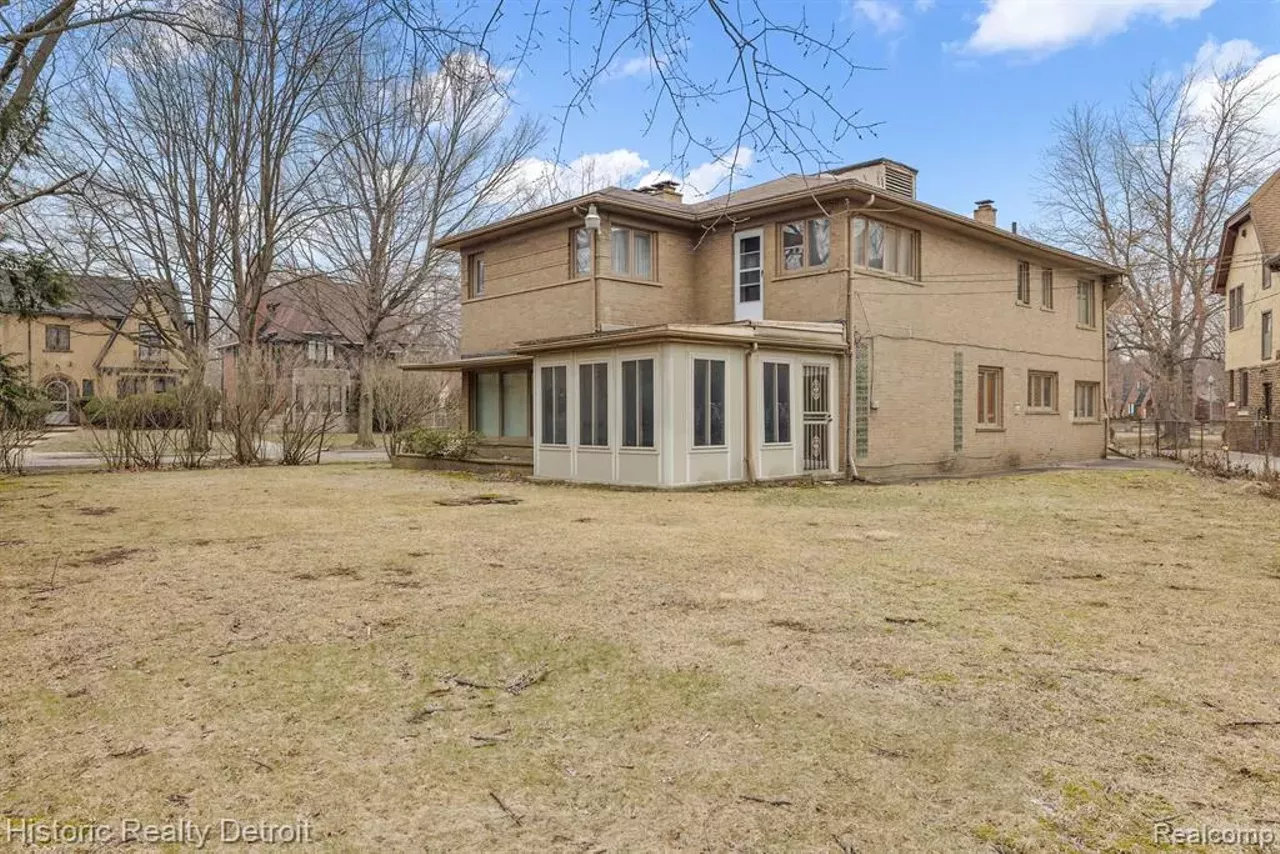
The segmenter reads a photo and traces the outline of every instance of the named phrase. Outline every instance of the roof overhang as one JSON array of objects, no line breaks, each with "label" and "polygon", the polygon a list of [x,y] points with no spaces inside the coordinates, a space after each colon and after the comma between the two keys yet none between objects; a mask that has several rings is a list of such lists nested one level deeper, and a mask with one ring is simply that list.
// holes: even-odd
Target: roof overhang
[{"label": "roof overhang", "polygon": [[478,356],[463,357],[458,359],[427,363],[404,363],[399,366],[403,371],[453,371],[487,369],[528,365],[532,363],[532,356],[515,353],[500,353]]},{"label": "roof overhang", "polygon": [[1223,227],[1219,251],[1215,265],[1213,284],[1213,293],[1220,295],[1225,295],[1227,278],[1230,266],[1230,259],[1234,252],[1236,238],[1240,226],[1251,218],[1251,208],[1247,205],[1240,209],[1227,220]]},{"label": "roof overhang", "polygon": [[848,350],[842,324],[835,323],[792,323],[761,321],[743,321],[723,324],[666,324],[607,331],[518,343],[514,351],[532,356],[572,350],[585,350],[673,342],[710,344],[724,346],[765,347],[786,350],[839,354]]}]

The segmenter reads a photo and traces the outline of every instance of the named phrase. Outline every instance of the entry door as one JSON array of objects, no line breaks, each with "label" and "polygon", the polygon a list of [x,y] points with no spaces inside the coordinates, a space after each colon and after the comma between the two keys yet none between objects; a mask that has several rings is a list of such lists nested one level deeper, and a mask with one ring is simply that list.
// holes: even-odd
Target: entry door
[{"label": "entry door", "polygon": [[46,417],[46,423],[53,425],[64,425],[70,423],[70,401],[71,395],[70,388],[67,382],[60,380],[51,380],[45,387],[45,393],[52,405],[52,409]]},{"label": "entry door", "polygon": [[804,471],[830,470],[830,426],[832,421],[830,403],[830,368],[826,365],[807,365],[803,365],[803,413]]},{"label": "entry door", "polygon": [[763,233],[761,229],[735,233],[734,320],[763,320]]}]

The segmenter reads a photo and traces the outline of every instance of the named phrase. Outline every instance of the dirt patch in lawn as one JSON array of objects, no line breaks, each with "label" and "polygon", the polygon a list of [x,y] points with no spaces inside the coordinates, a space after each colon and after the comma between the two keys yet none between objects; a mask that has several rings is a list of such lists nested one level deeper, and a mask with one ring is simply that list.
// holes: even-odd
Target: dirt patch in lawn
[{"label": "dirt patch in lawn", "polygon": [[[1280,816],[1279,534],[1270,502],[1227,484],[1166,471],[1078,472],[876,488],[804,487],[675,494],[628,493],[506,483],[501,494],[520,501],[492,510],[450,504],[476,495],[475,481],[363,465],[313,468],[30,477],[2,493],[5,534],[0,590],[41,592],[0,597],[0,815],[104,821],[310,820],[319,850],[1148,850],[1154,821],[1176,814],[1180,825],[1252,826]],[[111,515],[86,519],[81,507],[118,507]]]}]

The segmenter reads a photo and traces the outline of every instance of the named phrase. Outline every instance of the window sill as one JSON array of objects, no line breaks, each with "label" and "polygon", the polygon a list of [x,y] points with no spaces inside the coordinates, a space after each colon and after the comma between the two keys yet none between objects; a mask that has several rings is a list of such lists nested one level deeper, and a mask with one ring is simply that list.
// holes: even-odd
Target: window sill
[{"label": "window sill", "polygon": [[553,443],[541,442],[543,443],[536,443],[536,447],[540,449],[545,449],[561,451],[566,451],[570,450],[570,446],[567,444]]},{"label": "window sill", "polygon": [[655,447],[631,446],[624,446],[619,449],[619,454],[657,455],[658,449]]},{"label": "window sill", "polygon": [[1030,309],[1032,307],[1030,301],[1022,302],[1024,301],[1015,300],[1015,306],[1018,307]]},{"label": "window sill", "polygon": [[598,275],[596,279],[653,287],[662,287],[662,283],[654,279],[648,279],[610,272]]},{"label": "window sill", "polygon": [[986,426],[980,425],[975,428],[975,431],[981,433],[1001,433],[1006,431],[1005,426]]},{"label": "window sill", "polygon": [[576,446],[578,451],[593,454],[607,455],[612,454],[612,447],[605,445],[588,445],[580,444]]},{"label": "window sill", "polygon": [[1040,305],[1040,311],[1048,313],[1056,313],[1056,310],[1052,306],[1048,306]]},{"label": "window sill", "polygon": [[851,269],[851,274],[855,276],[863,276],[920,287],[924,287],[924,283],[917,277],[881,271],[871,268],[858,267],[856,266]]},{"label": "window sill", "polygon": [[1041,409],[1027,409],[1023,414],[1030,416],[1055,416],[1060,414],[1059,410]]},{"label": "window sill", "polygon": [[1100,419],[1094,418],[1078,418],[1073,416],[1070,422],[1074,425],[1099,425],[1102,423]]},{"label": "window sill", "polygon": [[1089,325],[1078,323],[1076,325],[1077,329],[1090,332],[1096,332],[1098,328],[1096,325]]},{"label": "window sill", "polygon": [[786,441],[784,442],[762,442],[762,449],[769,450],[794,449],[794,443],[790,441]]},{"label": "window sill", "polygon": [[833,268],[829,266],[822,266],[793,271],[780,271],[773,277],[771,281],[776,282],[782,282],[799,279],[810,278],[817,276],[842,272],[844,268]]},{"label": "window sill", "polygon": [[709,453],[722,453],[728,450],[727,444],[720,445],[694,446],[689,449],[689,452],[694,454]]},{"label": "window sill", "polygon": [[69,349],[59,349],[55,350],[51,349],[44,349],[43,352],[46,353],[63,354],[73,352]]}]

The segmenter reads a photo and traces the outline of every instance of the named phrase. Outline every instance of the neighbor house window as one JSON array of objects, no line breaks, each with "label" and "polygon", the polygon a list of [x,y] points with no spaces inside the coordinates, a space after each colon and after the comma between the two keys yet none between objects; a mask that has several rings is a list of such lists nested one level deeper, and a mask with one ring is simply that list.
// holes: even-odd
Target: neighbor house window
[{"label": "neighbor house window", "polygon": [[45,325],[45,351],[63,352],[70,351],[71,347],[70,343],[71,337],[70,325]]},{"label": "neighbor house window", "polygon": [[165,357],[163,339],[158,329],[151,324],[144,324],[140,329],[138,343],[138,359],[145,362],[154,361],[163,361]]},{"label": "neighbor house window", "polygon": [[312,339],[307,342],[307,357],[309,362],[314,363],[327,363],[333,361],[334,350],[332,342],[324,341],[316,339]]},{"label": "neighbor house window", "polygon": [[789,272],[802,270],[809,267],[822,267],[828,264],[830,249],[830,222],[828,218],[816,218],[786,223],[781,226],[782,261],[784,270]]},{"label": "neighbor house window", "polygon": [[1091,328],[1096,326],[1096,313],[1095,288],[1093,280],[1077,280],[1077,324]]},{"label": "neighbor house window", "polygon": [[1229,307],[1229,328],[1233,330],[1242,328],[1244,320],[1244,313],[1243,286],[1239,286],[1230,290],[1228,295]]},{"label": "neighbor house window", "polygon": [[1227,398],[1228,402],[1235,402],[1235,370],[1229,370],[1226,372],[1227,376],[1228,396]]},{"label": "neighbor house window", "polygon": [[531,372],[526,369],[501,371],[479,371],[472,374],[471,391],[471,429],[487,437],[527,438],[530,434],[530,390]]},{"label": "neighbor house window", "polygon": [[1002,426],[1003,370],[998,367],[978,367],[978,413],[977,424],[984,427],[997,427]]},{"label": "neighbor house window", "polygon": [[919,235],[917,231],[860,217],[853,217],[852,225],[853,262],[855,266],[883,271],[913,278],[918,278],[918,266],[917,262]]},{"label": "neighbor house window", "polygon": [[469,257],[468,270],[471,297],[478,297],[484,295],[485,291],[486,266],[484,253],[474,253]]},{"label": "neighbor house window", "polygon": [[1240,384],[1239,395],[1239,407],[1249,407],[1250,388],[1249,375],[1246,371],[1242,371],[1239,375]]},{"label": "neighbor house window", "polygon": [[1019,261],[1017,265],[1017,279],[1016,302],[1022,305],[1030,305],[1031,297],[1031,274],[1030,263],[1023,261]]},{"label": "neighbor house window", "polygon": [[1044,269],[1041,273],[1042,308],[1050,309],[1054,309],[1054,281],[1052,269]]},{"label": "neighbor house window", "polygon": [[592,256],[591,233],[587,228],[576,228],[571,233],[571,254],[573,261],[573,277],[588,277],[592,271]]},{"label": "neighbor house window", "polygon": [[542,425],[541,440],[542,444],[564,445],[568,444],[567,431],[567,366],[548,366],[541,369],[541,411]]},{"label": "neighbor house window", "polygon": [[1264,361],[1269,361],[1274,357],[1273,344],[1273,312],[1269,310],[1262,313],[1261,318],[1261,359]]},{"label": "neighbor house window", "polygon": [[789,364],[784,363],[764,362],[763,367],[764,439],[765,443],[787,443],[791,441]]},{"label": "neighbor house window", "polygon": [[640,279],[653,279],[653,252],[654,236],[652,232],[628,228],[615,227],[611,229],[611,246],[612,272]]},{"label": "neighbor house window", "polygon": [[579,431],[578,444],[589,446],[605,446],[609,445],[608,434],[608,363],[593,363],[579,365]]},{"label": "neighbor house window", "polygon": [[1075,389],[1074,418],[1094,420],[1098,418],[1099,382],[1090,382],[1076,381]]},{"label": "neighbor house window", "polygon": [[1262,289],[1270,289],[1272,285],[1272,268],[1264,264],[1262,271]]},{"label": "neighbor house window", "polygon": [[1057,388],[1058,378],[1056,373],[1037,371],[1028,371],[1028,387],[1027,404],[1028,410],[1042,412],[1056,412],[1058,408],[1058,393]]},{"label": "neighbor house window", "polygon": [[694,359],[693,391],[694,447],[721,446],[725,444],[725,361],[710,359]]},{"label": "neighbor house window", "polygon": [[1263,382],[1262,387],[1263,398],[1262,405],[1262,415],[1266,418],[1270,418],[1272,413],[1273,397],[1273,383],[1269,382]]},{"label": "neighbor house window", "polygon": [[86,378],[82,383],[82,396],[86,398],[90,398],[94,396],[95,390],[94,381]]},{"label": "neighbor house window", "polygon": [[622,446],[628,448],[654,448],[654,359],[639,359],[621,361],[623,410]]}]

